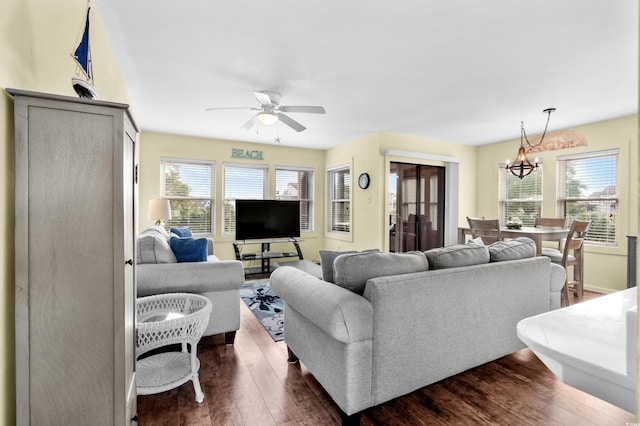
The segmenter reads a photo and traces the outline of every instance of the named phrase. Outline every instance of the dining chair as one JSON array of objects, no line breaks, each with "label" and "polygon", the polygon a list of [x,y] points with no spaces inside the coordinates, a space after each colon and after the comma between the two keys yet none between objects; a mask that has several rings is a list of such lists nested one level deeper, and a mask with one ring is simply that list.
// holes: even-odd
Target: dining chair
[{"label": "dining chair", "polygon": [[485,245],[491,244],[502,240],[499,219],[482,219],[470,217],[466,217],[472,234],[473,239],[480,237]]},{"label": "dining chair", "polygon": [[534,216],[534,226],[539,226],[557,228],[564,228],[566,223],[566,218],[554,218]]},{"label": "dining chair", "polygon": [[[578,300],[582,300],[584,289],[584,241],[592,222],[590,221],[584,221],[574,220],[571,226],[562,251],[549,248],[542,248],[542,255],[550,258],[552,262],[561,265],[567,272],[565,280],[565,285],[562,290],[562,296],[566,302],[566,306],[570,305],[569,296],[569,288],[571,288]],[[571,282],[569,279],[568,267],[573,267],[573,274]]]},{"label": "dining chair", "polygon": [[[539,227],[539,226],[543,227],[552,228],[560,228],[564,229],[566,225],[566,218],[556,218],[534,216],[534,227]],[[562,241],[557,241],[557,249],[560,250],[562,249]]]}]

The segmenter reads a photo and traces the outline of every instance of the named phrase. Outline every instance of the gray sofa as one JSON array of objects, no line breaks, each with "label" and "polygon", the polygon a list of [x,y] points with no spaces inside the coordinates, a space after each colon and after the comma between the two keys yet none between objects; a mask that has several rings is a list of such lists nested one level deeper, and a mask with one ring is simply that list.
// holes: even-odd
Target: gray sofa
[{"label": "gray sofa", "polygon": [[240,299],[239,290],[244,282],[244,271],[241,261],[221,261],[214,255],[213,240],[209,239],[207,246],[207,261],[199,262],[177,262],[167,242],[169,235],[163,228],[153,226],[142,232],[137,241],[137,256],[138,262],[136,271],[137,297],[174,292],[183,292],[200,294],[211,300],[213,307],[208,325],[203,335],[206,336],[224,333],[227,344],[233,343],[236,331],[240,328]]},{"label": "gray sofa", "polygon": [[559,307],[565,271],[544,257],[535,257],[535,243],[529,239],[518,239],[488,247],[476,242],[429,251],[398,254],[373,252],[339,255],[333,263],[333,283],[321,280],[292,267],[280,267],[271,274],[271,287],[285,302],[285,340],[290,352],[290,361],[301,360],[343,412],[343,423],[359,422],[361,411],[456,374],[524,348],[516,333],[516,324],[522,319]]}]

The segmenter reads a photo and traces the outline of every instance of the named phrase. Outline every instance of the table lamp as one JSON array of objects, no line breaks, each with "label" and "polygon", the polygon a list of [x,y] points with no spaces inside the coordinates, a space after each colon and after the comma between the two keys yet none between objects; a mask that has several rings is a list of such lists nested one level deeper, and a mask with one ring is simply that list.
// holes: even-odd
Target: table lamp
[{"label": "table lamp", "polygon": [[164,220],[170,220],[172,216],[171,215],[170,202],[166,199],[153,199],[149,201],[149,219],[154,220],[155,218],[155,225],[163,226]]}]

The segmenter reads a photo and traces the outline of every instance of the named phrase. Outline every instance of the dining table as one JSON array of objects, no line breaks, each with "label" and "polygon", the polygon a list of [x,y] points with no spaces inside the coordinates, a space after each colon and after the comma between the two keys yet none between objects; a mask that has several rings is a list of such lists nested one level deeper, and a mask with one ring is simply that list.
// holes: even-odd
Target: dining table
[{"label": "dining table", "polygon": [[[569,228],[561,228],[537,226],[527,227],[523,226],[519,228],[509,228],[505,226],[501,228],[502,238],[507,238],[530,237],[536,244],[536,255],[540,256],[542,252],[542,241],[555,241],[559,242],[566,238],[569,232]],[[470,228],[466,227],[460,227],[458,230],[458,243],[464,244],[467,236],[472,234]]]}]

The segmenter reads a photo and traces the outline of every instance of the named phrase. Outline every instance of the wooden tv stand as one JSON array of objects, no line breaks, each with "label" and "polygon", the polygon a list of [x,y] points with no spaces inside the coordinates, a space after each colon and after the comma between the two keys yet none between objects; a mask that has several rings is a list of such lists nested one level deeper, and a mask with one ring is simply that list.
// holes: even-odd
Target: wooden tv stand
[{"label": "wooden tv stand", "polygon": [[[245,269],[245,274],[259,273],[266,274],[271,272],[271,260],[275,259],[295,257],[303,261],[303,255],[299,245],[300,240],[290,239],[273,239],[271,240],[248,240],[234,241],[233,243],[235,255],[237,260],[242,261],[260,260],[260,268],[255,272],[251,271],[249,267]],[[295,248],[295,252],[271,252],[271,246],[274,243],[288,243],[293,244]],[[248,245],[257,245],[261,245],[261,249],[259,253],[241,253],[241,247]]]}]

